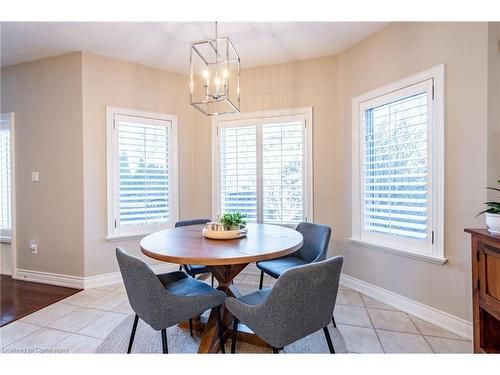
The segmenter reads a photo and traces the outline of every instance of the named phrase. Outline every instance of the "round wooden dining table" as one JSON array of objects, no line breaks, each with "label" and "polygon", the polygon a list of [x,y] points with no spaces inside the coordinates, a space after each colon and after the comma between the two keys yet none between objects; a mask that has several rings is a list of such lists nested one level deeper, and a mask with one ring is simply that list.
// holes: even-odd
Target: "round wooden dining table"
[{"label": "round wooden dining table", "polygon": [[[218,282],[217,289],[225,292],[227,296],[239,297],[240,295],[233,282],[234,278],[250,263],[282,257],[291,254],[300,248],[304,242],[301,234],[293,229],[277,225],[261,224],[248,224],[248,232],[246,237],[232,240],[215,240],[206,238],[202,236],[203,225],[195,225],[168,229],[153,233],[143,238],[140,243],[141,250],[146,256],[160,261],[181,264],[206,265],[209,270]],[[220,348],[215,311],[212,311],[206,322],[200,317],[194,317],[193,329],[203,332],[198,350],[199,353],[209,353],[218,352]],[[255,345],[270,347],[250,331],[247,327],[240,325],[238,331],[238,340],[246,341]],[[230,337],[233,318],[229,311],[222,306],[222,320],[224,332],[224,337]],[[179,326],[187,328],[187,323],[183,322]]]}]

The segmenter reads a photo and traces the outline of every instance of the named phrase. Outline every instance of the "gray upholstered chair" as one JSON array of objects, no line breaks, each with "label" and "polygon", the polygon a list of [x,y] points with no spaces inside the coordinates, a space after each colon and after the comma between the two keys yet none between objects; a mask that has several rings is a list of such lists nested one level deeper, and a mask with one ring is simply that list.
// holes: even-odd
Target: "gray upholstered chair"
[{"label": "gray upholstered chair", "polygon": [[[139,317],[155,330],[161,331],[163,352],[168,354],[168,347],[166,329],[181,322],[202,314],[206,310],[214,308],[216,309],[220,342],[224,343],[221,325],[220,308],[225,299],[225,293],[214,289],[208,285],[187,275],[183,272],[178,271],[157,275],[151,270],[147,264],[140,259],[129,255],[122,248],[116,248],[116,255],[130,304],[135,313],[134,321],[128,347],[127,353],[131,352]],[[224,354],[224,348],[222,344],[220,349]]]},{"label": "gray upholstered chair", "polygon": [[335,305],[343,260],[340,255],[326,260],[292,268],[281,274],[273,288],[263,289],[236,299],[231,297],[227,298],[225,304],[228,310],[233,314],[234,320],[232,346],[231,353],[235,352],[237,332],[239,321],[245,324],[256,334],[273,347],[273,352],[278,353],[280,349],[323,328],[327,343],[331,353],[335,353],[327,326],[330,321]]},{"label": "gray upholstered chair", "polygon": [[[210,272],[205,265],[180,265],[179,270],[184,269],[187,274],[194,278],[196,275]],[[175,227],[181,227],[195,225],[205,224],[211,221],[209,219],[194,219],[181,221],[176,222]],[[212,288],[214,285],[214,277],[215,276],[211,275],[211,282]]]},{"label": "gray upholstered chair", "polygon": [[[265,273],[276,279],[285,271],[294,267],[324,260],[326,256],[332,229],[328,226],[305,222],[300,222],[295,229],[303,235],[303,244],[301,248],[294,253],[285,257],[281,258],[258,262],[256,265],[261,270],[259,288],[262,290],[264,274]],[[332,321],[335,328],[337,323],[332,315]]]}]

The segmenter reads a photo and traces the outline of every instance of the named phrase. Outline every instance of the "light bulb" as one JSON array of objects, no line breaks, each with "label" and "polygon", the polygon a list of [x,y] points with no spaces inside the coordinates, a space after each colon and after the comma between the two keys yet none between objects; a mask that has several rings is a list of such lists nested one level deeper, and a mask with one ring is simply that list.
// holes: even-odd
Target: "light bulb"
[{"label": "light bulb", "polygon": [[209,84],[209,74],[208,70],[204,70],[202,73],[203,79],[203,86],[206,88],[208,88]]}]

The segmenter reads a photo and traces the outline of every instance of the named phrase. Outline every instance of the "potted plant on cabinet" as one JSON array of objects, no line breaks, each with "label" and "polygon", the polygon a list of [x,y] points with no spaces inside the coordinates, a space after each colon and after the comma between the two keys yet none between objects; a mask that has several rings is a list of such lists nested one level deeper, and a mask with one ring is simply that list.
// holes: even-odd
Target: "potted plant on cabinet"
[{"label": "potted plant on cabinet", "polygon": [[[500,202],[489,201],[484,203],[488,208],[478,214],[478,216],[484,213],[486,217],[486,222],[489,232],[493,234],[500,234]],[[500,188],[488,187],[486,188],[488,189],[500,192]],[[500,186],[500,179],[497,181]]]}]

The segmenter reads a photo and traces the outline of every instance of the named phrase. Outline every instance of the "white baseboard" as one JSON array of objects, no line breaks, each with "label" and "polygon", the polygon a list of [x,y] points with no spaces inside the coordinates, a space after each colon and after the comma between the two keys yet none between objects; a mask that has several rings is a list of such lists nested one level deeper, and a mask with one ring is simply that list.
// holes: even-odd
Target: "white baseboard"
[{"label": "white baseboard", "polygon": [[363,294],[391,306],[460,336],[470,340],[472,339],[472,324],[471,322],[435,308],[410,299],[401,295],[358,279],[343,273],[340,280],[342,284]]},{"label": "white baseboard", "polygon": [[[69,275],[21,269],[16,269],[16,270],[13,276],[14,279],[40,283],[67,287],[81,289],[86,289],[100,287],[121,282],[122,278],[120,272],[116,272],[86,277],[82,277]],[[160,273],[169,272],[179,269],[177,264],[166,263],[151,266],[155,273]]]},{"label": "white baseboard", "polygon": [[[105,286],[122,282],[122,277],[120,271],[116,272],[110,273],[105,274],[97,275],[84,278],[83,283],[83,289],[87,289]],[[159,273],[171,272],[177,270],[178,270],[179,264],[167,263],[150,266],[153,271],[158,274]]]},{"label": "white baseboard", "polygon": [[81,277],[69,275],[52,273],[21,269],[16,269],[13,276],[14,279],[47,284],[81,289],[83,286],[83,278]]}]

